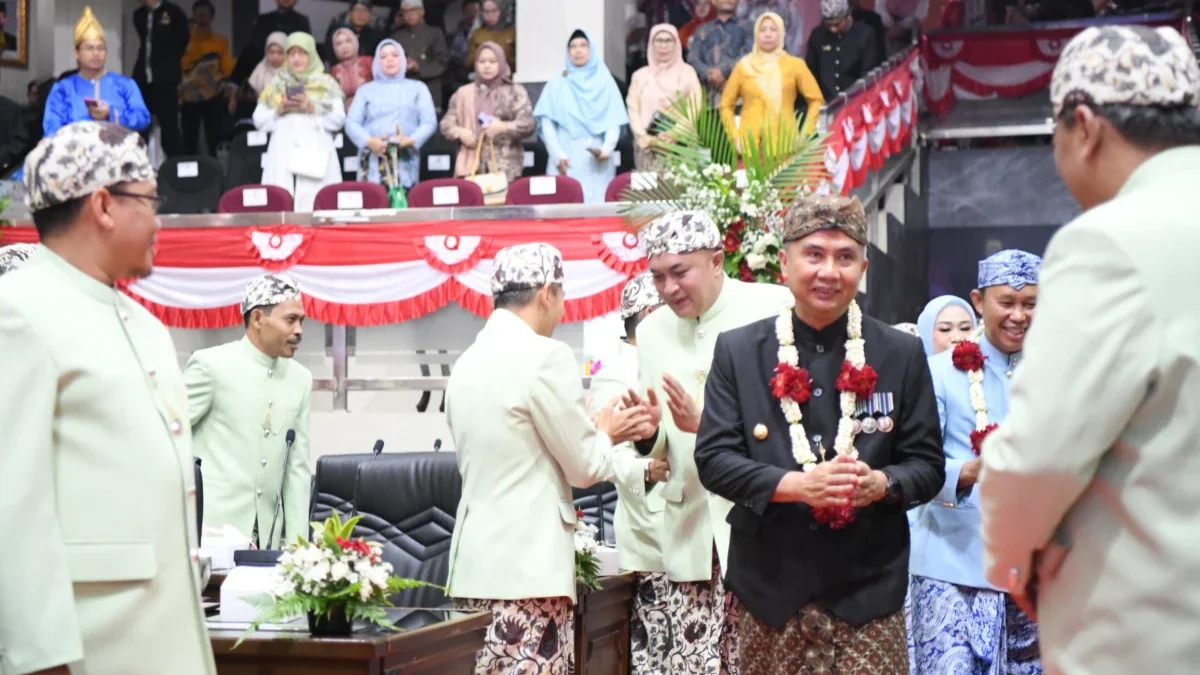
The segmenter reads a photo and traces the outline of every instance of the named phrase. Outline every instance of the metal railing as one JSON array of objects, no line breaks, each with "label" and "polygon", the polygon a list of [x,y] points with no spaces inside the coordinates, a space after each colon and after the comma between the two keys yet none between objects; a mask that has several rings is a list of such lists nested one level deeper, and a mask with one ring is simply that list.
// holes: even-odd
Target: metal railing
[{"label": "metal railing", "polygon": [[818,121],[818,129],[823,133],[828,131],[829,125],[835,115],[855,96],[871,87],[881,78],[890,73],[916,51],[918,44],[914,41],[912,45],[900,51],[872,70],[857,81],[849,88],[824,104],[821,109]]}]

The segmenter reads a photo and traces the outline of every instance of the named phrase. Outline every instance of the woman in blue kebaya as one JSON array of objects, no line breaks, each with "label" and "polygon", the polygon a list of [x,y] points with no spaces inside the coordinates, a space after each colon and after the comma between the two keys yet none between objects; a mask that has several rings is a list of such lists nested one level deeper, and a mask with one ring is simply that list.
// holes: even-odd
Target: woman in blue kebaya
[{"label": "woman in blue kebaya", "polygon": [[629,122],[626,106],[620,95],[615,80],[584,32],[576,29],[569,40],[565,68],[561,75],[548,82],[539,99],[533,113],[549,156],[547,175],[568,175],[581,183],[586,203],[603,203],[608,183],[615,177],[617,165],[613,152],[619,139],[621,127]]},{"label": "woman in blue kebaya", "polygon": [[[360,173],[369,181],[382,183],[388,174],[398,175],[401,185],[406,189],[418,182],[420,148],[427,142],[437,128],[437,119],[431,94],[427,86],[419,80],[406,78],[407,59],[403,48],[396,40],[386,39],[377,46],[373,63],[373,80],[358,88],[348,115],[345,132],[361,151]],[[386,166],[392,162],[388,148],[390,142],[399,147],[397,166]],[[381,162],[385,164],[384,171],[379,170]]]}]

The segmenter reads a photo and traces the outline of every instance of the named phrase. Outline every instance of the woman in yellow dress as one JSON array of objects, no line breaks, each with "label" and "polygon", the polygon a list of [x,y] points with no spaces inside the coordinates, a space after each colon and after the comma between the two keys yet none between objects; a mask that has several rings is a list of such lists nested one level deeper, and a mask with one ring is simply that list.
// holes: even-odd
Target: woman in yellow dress
[{"label": "woman in yellow dress", "polygon": [[[803,60],[784,51],[785,26],[781,16],[772,12],[765,12],[755,21],[753,50],[737,63],[726,84],[720,103],[722,120],[733,137],[759,139],[765,127],[769,134],[779,129],[780,119],[789,122],[793,119],[797,97],[801,96],[808,103],[803,125],[803,132],[806,136],[815,130],[819,112],[824,100],[817,82]],[[739,127],[735,125],[734,111],[739,98],[742,102]]]}]

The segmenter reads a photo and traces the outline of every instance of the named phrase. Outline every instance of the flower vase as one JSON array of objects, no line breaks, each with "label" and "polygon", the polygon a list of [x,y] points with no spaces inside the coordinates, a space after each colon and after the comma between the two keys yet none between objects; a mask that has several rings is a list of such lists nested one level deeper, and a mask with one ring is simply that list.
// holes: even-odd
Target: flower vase
[{"label": "flower vase", "polygon": [[330,612],[324,614],[308,613],[307,617],[310,633],[314,637],[349,637],[352,632],[352,621],[347,615],[345,605],[331,608]]}]

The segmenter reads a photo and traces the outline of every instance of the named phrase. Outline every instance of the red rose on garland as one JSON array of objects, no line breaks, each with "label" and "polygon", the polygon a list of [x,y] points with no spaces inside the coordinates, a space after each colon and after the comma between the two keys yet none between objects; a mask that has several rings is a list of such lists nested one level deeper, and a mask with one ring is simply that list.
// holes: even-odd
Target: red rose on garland
[{"label": "red rose on garland", "polygon": [[842,392],[853,393],[860,400],[868,398],[874,391],[878,377],[876,371],[870,366],[865,364],[860,368],[855,367],[848,361],[843,361],[842,368],[836,382],[836,388]]},{"label": "red rose on garland", "polygon": [[981,453],[982,444],[987,437],[998,427],[998,423],[991,423],[981,430],[973,430],[970,434],[970,441],[973,452],[978,457]]},{"label": "red rose on garland", "polygon": [[373,556],[373,552],[365,540],[360,539],[350,540],[337,536],[336,541],[343,551],[352,551],[369,558]]},{"label": "red rose on garland", "polygon": [[775,375],[771,380],[772,393],[776,398],[781,399],[788,397],[801,406],[809,400],[811,393],[811,380],[807,370],[787,363],[780,363],[776,365]]},{"label": "red rose on garland", "polygon": [[962,371],[982,370],[986,358],[982,353],[978,344],[970,340],[959,343],[953,350],[952,355],[952,362],[954,367]]},{"label": "red rose on garland", "polygon": [[855,509],[851,506],[844,506],[842,507],[832,507],[814,508],[813,511],[814,518],[818,524],[828,526],[830,529],[837,530],[843,529],[855,521]]}]

